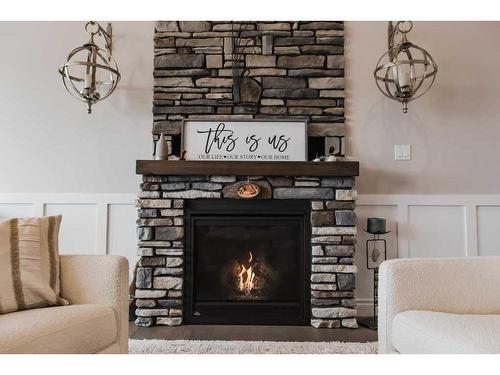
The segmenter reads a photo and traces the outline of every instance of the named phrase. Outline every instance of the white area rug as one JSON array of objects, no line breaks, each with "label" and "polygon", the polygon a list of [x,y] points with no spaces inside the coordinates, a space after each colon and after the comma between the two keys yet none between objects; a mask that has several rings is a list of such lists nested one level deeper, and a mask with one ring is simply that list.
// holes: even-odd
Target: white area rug
[{"label": "white area rug", "polygon": [[377,342],[359,343],[327,342],[284,342],[262,341],[206,341],[184,340],[145,340],[129,339],[129,353],[134,354],[377,354]]}]

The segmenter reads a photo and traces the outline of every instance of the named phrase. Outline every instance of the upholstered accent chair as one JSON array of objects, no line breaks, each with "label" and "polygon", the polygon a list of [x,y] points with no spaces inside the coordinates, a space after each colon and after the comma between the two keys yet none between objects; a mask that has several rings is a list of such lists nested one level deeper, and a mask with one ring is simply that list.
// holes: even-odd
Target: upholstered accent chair
[{"label": "upholstered accent chair", "polygon": [[379,272],[379,310],[378,325],[379,353],[500,353],[500,257],[465,257],[459,258],[405,259],[390,260],[381,264]]},{"label": "upholstered accent chair", "polygon": [[72,255],[60,255],[61,297],[69,301],[69,305],[24,310],[0,315],[0,353],[128,353],[128,263],[125,257],[114,256]]}]

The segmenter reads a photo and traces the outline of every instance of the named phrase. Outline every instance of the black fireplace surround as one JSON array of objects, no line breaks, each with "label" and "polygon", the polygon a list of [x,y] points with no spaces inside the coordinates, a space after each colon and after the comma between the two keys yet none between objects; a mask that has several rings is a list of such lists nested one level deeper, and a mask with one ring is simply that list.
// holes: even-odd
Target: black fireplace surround
[{"label": "black fireplace surround", "polygon": [[306,200],[275,200],[257,201],[200,199],[187,201],[185,209],[185,228],[186,232],[184,320],[186,324],[243,324],[306,325],[310,324],[310,227],[310,202]]}]

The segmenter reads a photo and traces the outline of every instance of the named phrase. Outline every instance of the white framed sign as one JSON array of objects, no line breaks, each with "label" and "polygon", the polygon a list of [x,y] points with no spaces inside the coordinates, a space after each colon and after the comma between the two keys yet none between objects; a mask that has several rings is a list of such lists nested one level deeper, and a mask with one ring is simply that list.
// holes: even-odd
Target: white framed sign
[{"label": "white framed sign", "polygon": [[307,120],[300,120],[229,120],[225,121],[199,120],[184,120],[182,131],[182,147],[185,160],[230,161],[307,161]]}]

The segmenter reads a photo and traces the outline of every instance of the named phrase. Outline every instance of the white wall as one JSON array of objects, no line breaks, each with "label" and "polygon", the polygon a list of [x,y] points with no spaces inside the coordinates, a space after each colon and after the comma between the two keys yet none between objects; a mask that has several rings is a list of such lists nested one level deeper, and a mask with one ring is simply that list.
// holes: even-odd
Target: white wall
[{"label": "white wall", "polygon": [[[346,111],[348,130],[348,152],[360,160],[360,177],[357,184],[359,192],[368,194],[500,194],[500,176],[498,164],[500,157],[500,75],[497,70],[500,65],[500,50],[497,39],[500,34],[500,22],[415,22],[413,30],[408,36],[410,41],[428,50],[434,58],[439,68],[437,78],[432,89],[424,96],[409,103],[408,114],[403,114],[400,104],[385,97],[377,90],[373,77],[373,71],[378,60],[387,49],[387,22],[347,22],[346,27]],[[408,162],[394,161],[394,144],[413,144],[413,160]]]},{"label": "white wall", "polygon": [[[372,295],[371,274],[365,268],[364,229],[367,216],[386,216],[391,233],[387,237],[390,257],[431,256],[500,255],[500,241],[497,232],[500,213],[500,176],[498,172],[500,128],[497,123],[500,118],[500,52],[494,37],[500,33],[500,23],[440,23],[416,22],[409,39],[428,49],[435,58],[440,70],[435,86],[427,95],[410,104],[409,113],[403,114],[398,104],[382,97],[374,85],[372,73],[376,62],[386,46],[386,22],[347,22],[346,27],[346,55],[348,151],[361,161],[361,174],[356,185],[361,193],[358,210],[359,230],[356,262],[359,270],[357,295],[362,313],[368,313]],[[139,180],[135,174],[135,159],[150,157],[152,113],[153,22],[114,22],[114,53],[123,77],[116,92],[105,101],[97,104],[92,115],[87,115],[85,105],[73,99],[63,88],[57,70],[69,51],[86,40],[82,22],[50,23],[0,23],[0,40],[5,52],[0,63],[0,217],[40,215],[62,213],[64,218],[61,230],[61,252],[66,253],[124,254],[135,261],[135,212],[134,199]],[[395,143],[413,144],[414,158],[410,163],[393,161],[393,147]]]},{"label": "white wall", "polygon": [[[495,35],[500,35],[500,22],[415,22],[409,40],[429,51],[439,66],[438,75],[433,87],[426,95],[410,103],[408,113],[404,115],[399,104],[384,97],[374,85],[373,71],[387,44],[387,22],[346,22],[346,108],[348,143],[348,152],[360,161],[360,176],[357,180],[357,189],[361,194],[357,209],[359,230],[356,261],[358,267],[357,294],[361,314],[369,313],[372,294],[372,272],[366,270],[365,249],[366,234],[362,231],[366,226],[366,217],[380,216],[387,218],[391,233],[387,236],[389,257],[500,255],[500,244],[496,229],[500,220],[500,176],[498,164],[500,160],[500,75],[496,72],[500,62],[500,49],[496,47]],[[412,144],[413,161],[394,161],[394,144]]]},{"label": "white wall", "polygon": [[150,157],[151,146],[152,106],[153,22],[113,22],[113,53],[122,74],[122,79],[115,93],[106,100],[95,105],[91,115],[86,114],[86,105],[70,96],[63,87],[57,68],[65,62],[68,52],[89,40],[84,30],[85,22],[0,22],[0,41],[3,51],[0,65],[0,192],[8,193],[31,192],[131,193],[137,190],[137,178],[135,174],[135,159]]},{"label": "white wall", "polygon": [[150,157],[151,149],[153,66],[153,22],[113,22],[113,54],[123,76],[115,92],[104,101],[96,104],[91,115],[86,114],[86,105],[71,97],[64,89],[57,69],[66,59],[68,52],[89,40],[83,29],[85,22],[0,22],[0,39],[4,52],[0,63],[0,194],[0,213],[0,217],[60,214],[64,216],[61,228],[61,253],[121,254],[128,257],[131,264],[135,263],[136,249],[134,196],[138,189],[139,178],[135,173],[135,160]]},{"label": "white wall", "polygon": [[[500,194],[500,174],[495,172],[499,158],[500,123],[500,52],[494,36],[500,34],[500,22],[416,22],[409,38],[430,51],[439,66],[438,77],[432,90],[423,97],[411,103],[407,114],[402,113],[399,104],[384,97],[376,88],[372,75],[376,62],[386,47],[387,22],[346,22],[346,68],[348,153],[361,161],[361,174],[357,184],[359,192],[368,194]],[[95,105],[92,116],[86,113],[84,104],[74,100],[64,89],[56,69],[64,62],[69,51],[87,40],[83,22],[0,22],[0,41],[5,52],[0,62],[0,192],[48,192],[127,193],[136,192],[135,159],[149,157],[151,152],[153,37],[153,22],[114,22],[114,53],[123,77],[116,92],[106,100]],[[413,160],[409,162],[393,161],[393,146],[398,143],[413,145]]]}]

